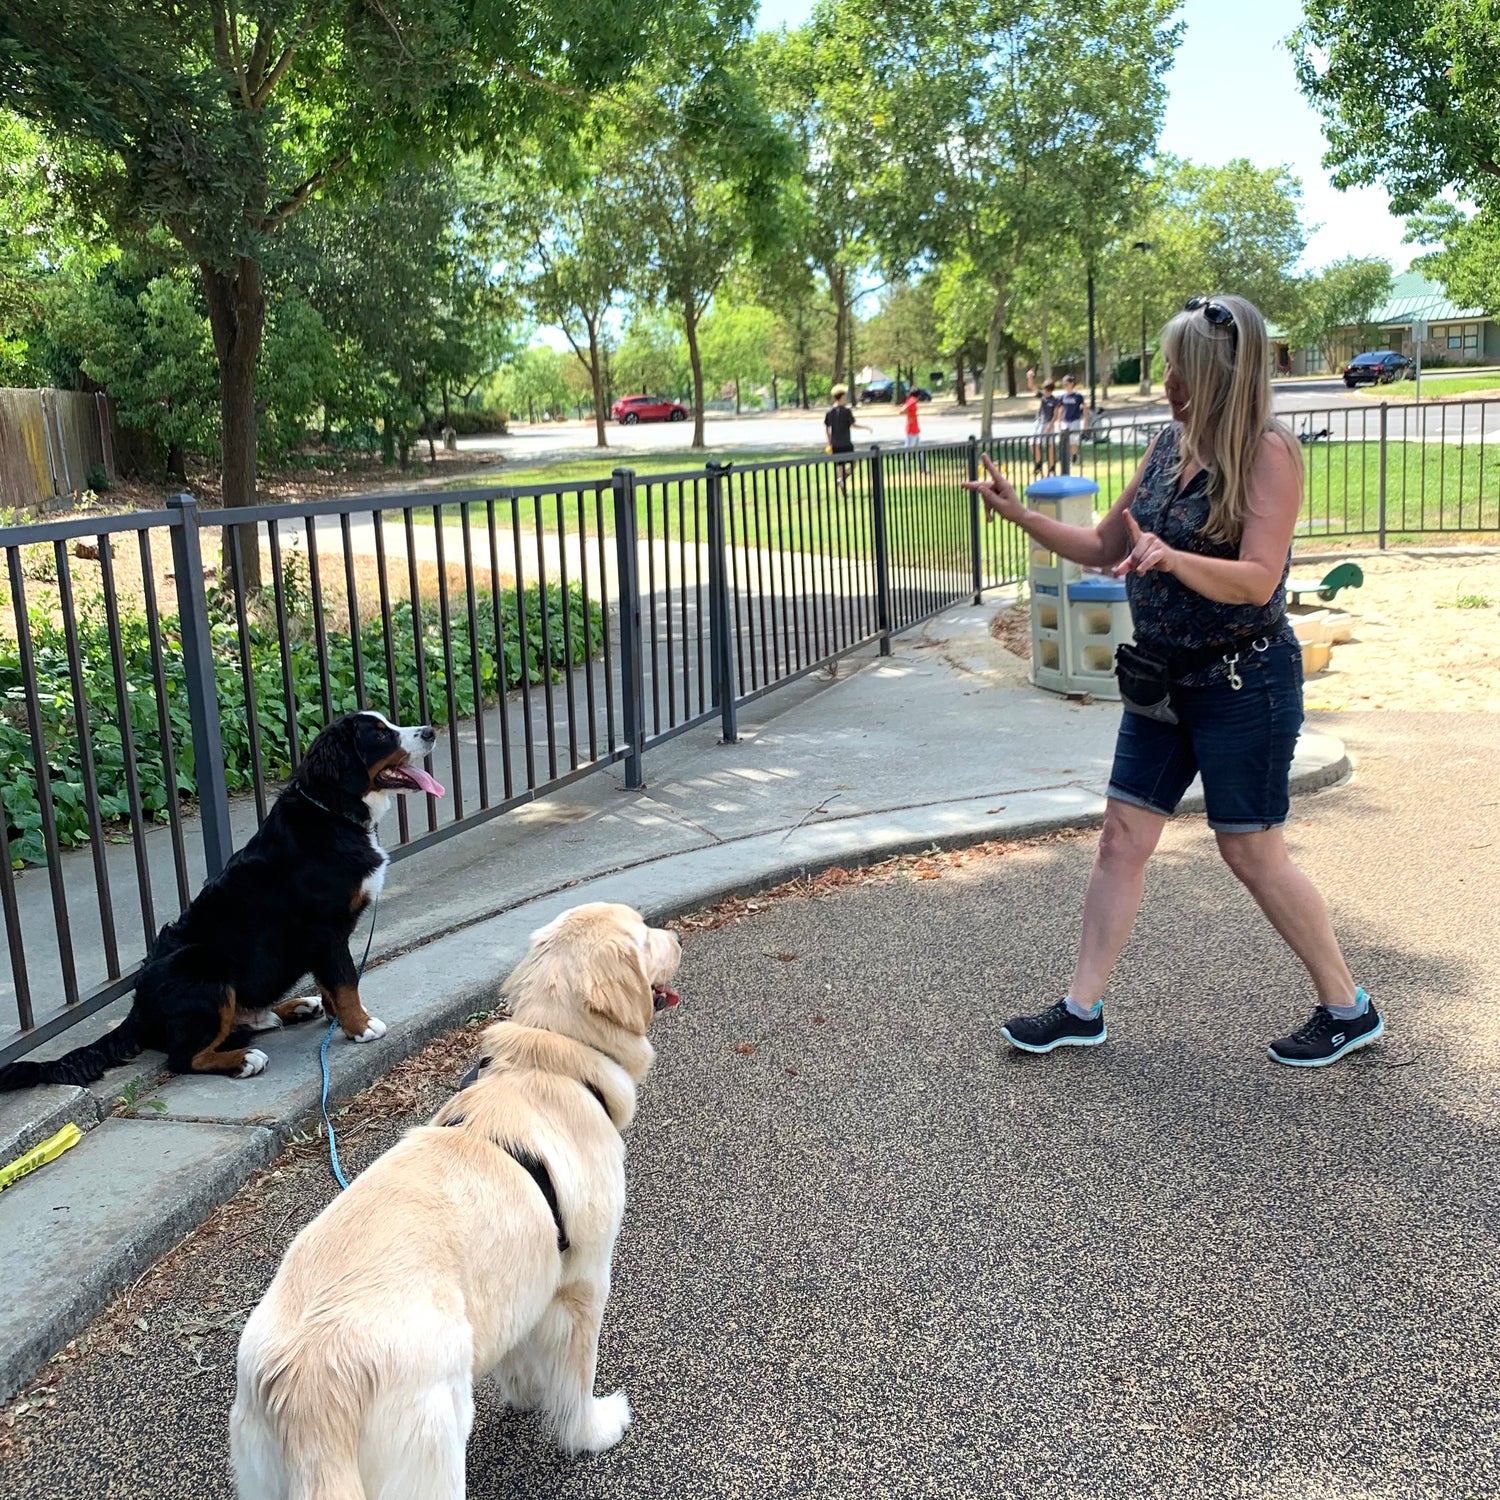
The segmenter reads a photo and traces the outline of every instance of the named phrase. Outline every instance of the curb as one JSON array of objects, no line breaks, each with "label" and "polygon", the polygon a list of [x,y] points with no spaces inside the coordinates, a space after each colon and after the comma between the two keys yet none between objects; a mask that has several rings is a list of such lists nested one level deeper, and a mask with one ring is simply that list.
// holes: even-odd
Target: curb
[{"label": "curb", "polygon": [[[379,1046],[333,1046],[329,1052],[331,1102],[347,1099],[475,1012],[493,1009],[500,983],[525,950],[531,932],[565,908],[590,900],[628,901],[656,925],[737,894],[750,895],[844,864],[862,865],[933,848],[949,849],[1100,825],[1104,814],[1103,786],[1076,784],[860,814],[667,855],[532,897],[371,967],[362,986],[368,1004],[386,1019],[390,1030]],[[172,1143],[220,1142],[223,1147],[179,1170],[175,1181],[130,1197],[122,1225],[116,1207],[101,1250],[91,1263],[68,1260],[65,1286],[45,1245],[13,1272],[11,1307],[34,1310],[0,1323],[0,1400],[6,1400],[150,1265],[278,1155],[293,1132],[317,1107],[319,1086],[314,1027],[265,1034],[261,1043],[272,1056],[267,1072],[237,1085],[227,1113],[222,1079],[175,1076],[152,1093],[163,1113],[105,1120],[85,1137],[101,1160],[123,1142],[153,1158]],[[1303,796],[1341,783],[1353,770],[1342,743],[1330,736],[1308,732],[1292,772],[1292,792]],[[77,1199],[92,1168],[81,1146],[64,1161],[12,1190]],[[1200,792],[1183,799],[1185,812],[1202,808]]]}]

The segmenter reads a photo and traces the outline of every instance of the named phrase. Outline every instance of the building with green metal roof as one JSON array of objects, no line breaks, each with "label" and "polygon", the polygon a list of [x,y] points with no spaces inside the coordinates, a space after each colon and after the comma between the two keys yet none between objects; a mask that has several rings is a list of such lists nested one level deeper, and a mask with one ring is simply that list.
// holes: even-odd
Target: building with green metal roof
[{"label": "building with green metal roof", "polygon": [[[1500,326],[1481,309],[1459,307],[1440,284],[1413,270],[1395,276],[1389,298],[1373,313],[1370,323],[1380,334],[1373,342],[1364,336],[1366,330],[1350,328],[1345,353],[1339,364],[1365,349],[1391,349],[1414,359],[1413,323],[1419,320],[1427,322],[1427,336],[1422,346],[1422,366],[1428,367],[1500,363]],[[1328,368],[1318,349],[1291,346],[1283,331],[1273,326],[1268,329],[1277,370],[1283,374],[1325,374]]]}]

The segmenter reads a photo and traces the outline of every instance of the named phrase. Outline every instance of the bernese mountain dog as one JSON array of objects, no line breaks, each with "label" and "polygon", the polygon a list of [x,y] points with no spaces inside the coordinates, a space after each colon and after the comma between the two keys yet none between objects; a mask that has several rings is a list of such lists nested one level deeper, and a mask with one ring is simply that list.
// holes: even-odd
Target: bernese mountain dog
[{"label": "bernese mountain dog", "polygon": [[[374,1041],[387,1029],[361,1005],[349,941],[360,913],[381,891],[388,861],[375,832],[395,793],[420,792],[442,797],[444,789],[418,762],[430,753],[436,737],[432,727],[399,727],[374,711],[344,715],[317,736],[255,836],[203,888],[183,915],[162,929],[137,978],[132,1008],[124,1021],[105,1036],[52,1062],[19,1061],[0,1069],[0,1091],[51,1083],[86,1084],[145,1048],[164,1051],[169,1070],[251,1077],[266,1067],[266,1053],[247,1044],[253,1034],[327,1012],[354,1043]],[[297,982],[310,973],[322,997],[283,999]]]}]

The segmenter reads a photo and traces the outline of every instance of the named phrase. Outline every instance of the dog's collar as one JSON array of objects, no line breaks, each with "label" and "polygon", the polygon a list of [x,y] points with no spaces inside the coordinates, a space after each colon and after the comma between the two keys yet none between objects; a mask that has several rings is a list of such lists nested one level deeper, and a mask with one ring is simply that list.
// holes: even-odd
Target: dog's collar
[{"label": "dog's collar", "polygon": [[309,803],[320,810],[349,822],[363,831],[368,829],[370,825],[367,819],[359,818],[349,813],[328,806],[314,797],[299,783],[293,782],[294,789]]}]

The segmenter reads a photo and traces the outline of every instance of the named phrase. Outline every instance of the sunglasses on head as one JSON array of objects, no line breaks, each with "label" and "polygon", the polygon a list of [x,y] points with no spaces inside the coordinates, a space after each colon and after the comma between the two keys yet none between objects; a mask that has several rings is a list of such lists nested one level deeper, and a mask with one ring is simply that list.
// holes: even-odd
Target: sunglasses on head
[{"label": "sunglasses on head", "polygon": [[1216,327],[1227,327],[1230,333],[1233,345],[1237,348],[1238,330],[1232,312],[1226,306],[1202,296],[1197,296],[1190,299],[1184,306],[1184,311],[1189,312],[1201,310],[1209,323]]}]

